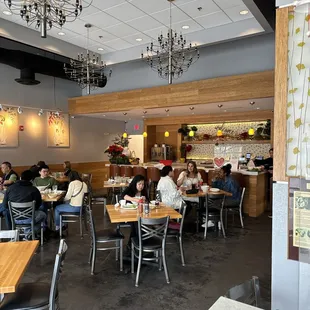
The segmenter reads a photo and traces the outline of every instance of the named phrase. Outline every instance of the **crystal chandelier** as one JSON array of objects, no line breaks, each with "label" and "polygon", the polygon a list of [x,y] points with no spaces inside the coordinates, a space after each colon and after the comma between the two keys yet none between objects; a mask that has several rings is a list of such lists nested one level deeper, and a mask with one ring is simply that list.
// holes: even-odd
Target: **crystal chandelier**
[{"label": "crystal chandelier", "polygon": [[172,84],[173,79],[178,79],[185,72],[189,69],[189,67],[199,59],[199,52],[197,47],[187,43],[186,40],[182,34],[178,34],[172,30],[172,22],[171,9],[173,0],[167,0],[170,4],[170,26],[166,38],[161,34],[158,38],[158,42],[154,44],[153,41],[146,49],[146,56],[142,53],[141,57],[145,59],[152,70],[156,71],[161,78],[168,79],[168,83]]},{"label": "crystal chandelier", "polygon": [[[41,37],[46,39],[47,29],[51,29],[53,25],[57,25],[61,27],[67,22],[71,22],[75,20],[81,13],[83,9],[82,0],[4,0],[4,2],[8,8],[13,14],[18,15],[29,25],[35,24],[36,28],[40,28],[41,32]],[[92,1],[86,6],[86,7],[90,6]]]},{"label": "crystal chandelier", "polygon": [[86,54],[78,54],[77,60],[70,59],[70,68],[67,68],[65,63],[64,66],[64,70],[68,78],[78,83],[78,84],[82,89],[87,88],[87,94],[90,94],[90,91],[99,88],[103,88],[106,84],[109,76],[111,78],[112,70],[109,71],[108,76],[105,75],[105,71],[106,65],[102,60],[99,60],[99,57],[94,54],[90,55],[88,48],[89,34],[89,29],[93,26],[90,24],[84,24],[87,29],[87,45]]}]

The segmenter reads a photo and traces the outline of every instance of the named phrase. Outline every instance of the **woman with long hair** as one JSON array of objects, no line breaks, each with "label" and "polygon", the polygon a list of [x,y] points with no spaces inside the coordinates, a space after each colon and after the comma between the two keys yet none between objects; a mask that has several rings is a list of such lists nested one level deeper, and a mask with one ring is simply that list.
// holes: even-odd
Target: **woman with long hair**
[{"label": "woman with long hair", "polygon": [[65,161],[63,165],[64,169],[64,175],[68,177],[71,172],[71,165],[70,161]]},{"label": "woman with long hair", "polygon": [[156,189],[160,191],[161,197],[162,202],[169,206],[173,207],[173,208],[177,209],[181,208],[181,205],[183,201],[181,193],[178,191],[177,187],[172,178],[173,178],[173,168],[170,166],[165,166],[161,171],[161,176]]},{"label": "woman with long hair", "polygon": [[195,161],[190,160],[187,164],[187,169],[180,174],[177,181],[177,185],[180,186],[190,186],[194,184],[198,184],[202,179],[201,175],[198,171],[197,166]]},{"label": "woman with long hair", "polygon": [[121,199],[125,199],[127,201],[134,203],[138,203],[140,198],[140,197],[144,196],[148,201],[148,196],[145,181],[145,177],[141,175],[136,175],[133,179],[129,185],[123,192],[121,196]]}]

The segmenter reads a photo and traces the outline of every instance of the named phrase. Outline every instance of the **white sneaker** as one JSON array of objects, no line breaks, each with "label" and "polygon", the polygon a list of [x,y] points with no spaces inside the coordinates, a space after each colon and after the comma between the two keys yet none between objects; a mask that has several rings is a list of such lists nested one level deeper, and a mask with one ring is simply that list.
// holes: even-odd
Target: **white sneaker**
[{"label": "white sneaker", "polygon": [[221,222],[218,222],[218,229],[221,230]]},{"label": "white sneaker", "polygon": [[[213,227],[215,226],[213,222],[209,220],[208,223],[208,228]],[[204,229],[206,225],[206,224],[207,223],[205,223],[201,225]]]}]

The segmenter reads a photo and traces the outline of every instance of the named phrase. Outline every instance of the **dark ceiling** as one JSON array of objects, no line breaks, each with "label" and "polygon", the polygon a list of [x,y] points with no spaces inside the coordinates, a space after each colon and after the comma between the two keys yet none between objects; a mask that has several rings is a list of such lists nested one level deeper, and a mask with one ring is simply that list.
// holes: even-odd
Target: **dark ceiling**
[{"label": "dark ceiling", "polygon": [[276,5],[275,0],[254,0],[254,1],[256,5],[262,13],[272,28],[274,31],[275,29],[275,21],[276,9]]}]

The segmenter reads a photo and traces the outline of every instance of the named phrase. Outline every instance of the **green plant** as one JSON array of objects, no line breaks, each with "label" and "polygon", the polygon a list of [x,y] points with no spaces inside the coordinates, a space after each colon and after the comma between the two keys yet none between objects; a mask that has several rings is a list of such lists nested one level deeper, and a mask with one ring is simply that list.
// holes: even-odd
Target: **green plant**
[{"label": "green plant", "polygon": [[180,148],[180,152],[181,158],[185,158],[186,154],[186,144],[181,144]]},{"label": "green plant", "polygon": [[113,141],[115,145],[116,144],[122,146],[124,149],[124,147],[128,147],[129,143],[129,139],[131,138],[126,137],[128,138],[124,138],[122,135],[119,134],[119,135],[115,137]]}]

